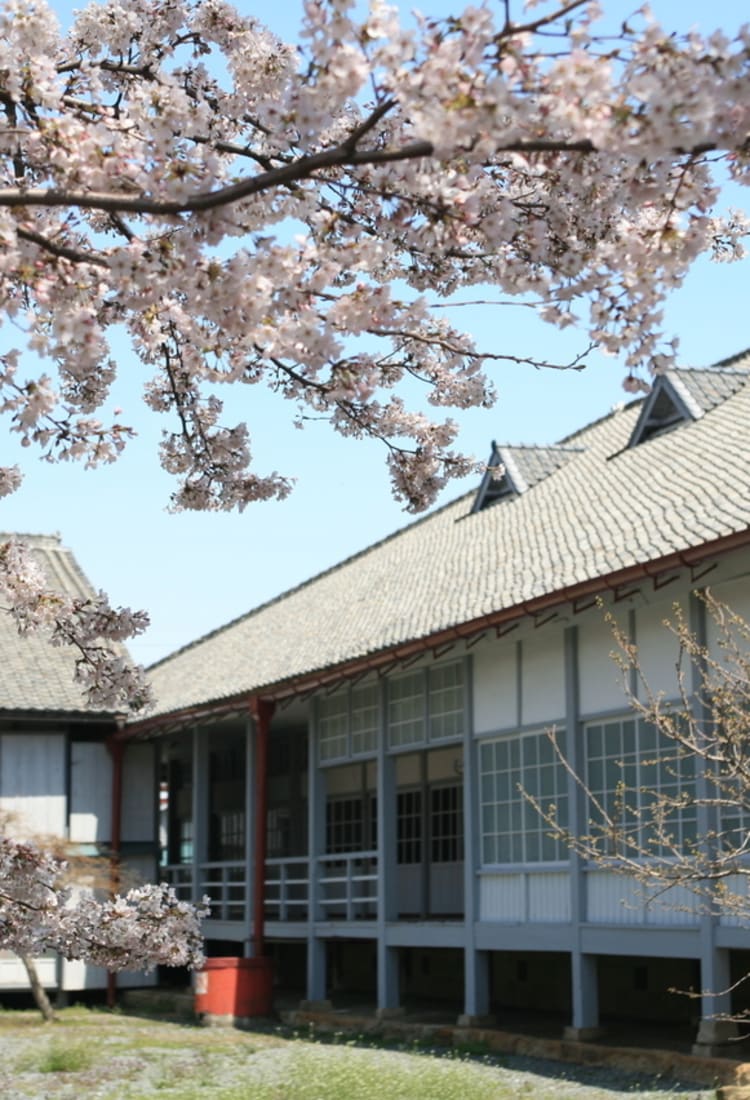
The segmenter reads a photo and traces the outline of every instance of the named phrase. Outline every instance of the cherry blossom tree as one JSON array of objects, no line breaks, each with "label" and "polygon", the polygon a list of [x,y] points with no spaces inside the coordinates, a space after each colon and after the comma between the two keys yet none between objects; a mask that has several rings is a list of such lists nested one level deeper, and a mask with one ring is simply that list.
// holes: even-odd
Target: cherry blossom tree
[{"label": "cherry blossom tree", "polygon": [[200,923],[208,908],[179,901],[166,884],[134,887],[126,895],[100,900],[93,892],[74,887],[65,877],[66,863],[37,843],[16,840],[7,835],[0,835],[0,949],[13,951],[25,959],[52,950],[68,958],[80,959],[115,970],[148,970],[157,965],[197,967],[203,962]]},{"label": "cherry blossom tree", "polygon": [[[432,307],[466,287],[489,285],[536,308],[552,326],[580,325],[584,346],[596,345],[624,361],[626,389],[637,390],[672,360],[676,343],[660,329],[663,301],[702,253],[723,260],[741,257],[748,223],[744,213],[717,214],[722,179],[750,180],[750,26],[731,36],[670,35],[641,10],[612,35],[597,31],[598,5],[584,0],[470,7],[447,20],[424,18],[410,28],[381,0],[358,18],[353,0],[306,0],[298,46],[290,46],[222,0],[110,0],[81,10],[65,35],[43,0],[9,0],[0,12],[0,310],[7,341],[0,359],[0,406],[20,440],[51,461],[78,460],[90,467],[115,460],[135,433],[106,402],[117,371],[110,340],[123,334],[148,373],[144,400],[166,419],[159,459],[176,478],[172,509],[242,509],[252,501],[287,496],[290,472],[254,470],[248,425],[226,419],[222,395],[228,386],[267,386],[288,401],[297,423],[324,417],[342,435],[383,440],[395,495],[412,511],[427,507],[450,478],[466,474],[473,462],[455,449],[456,424],[440,410],[490,405],[495,397],[487,367],[511,355],[479,347]],[[40,589],[31,597],[21,550],[5,550],[0,560],[2,584],[21,629],[52,622],[54,642],[70,641],[80,650],[79,674],[97,701],[145,703],[144,686],[99,640],[142,628],[143,618],[99,603],[52,605]],[[0,494],[18,489],[21,469],[0,468]],[[421,385],[435,417],[406,403],[415,383]]]}]

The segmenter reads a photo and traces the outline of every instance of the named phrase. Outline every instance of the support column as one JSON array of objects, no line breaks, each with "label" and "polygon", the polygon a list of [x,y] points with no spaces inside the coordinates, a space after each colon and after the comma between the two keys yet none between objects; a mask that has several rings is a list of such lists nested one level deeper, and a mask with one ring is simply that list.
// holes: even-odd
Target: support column
[{"label": "support column", "polygon": [[208,848],[208,785],[207,744],[205,733],[199,726],[193,726],[192,731],[192,846],[192,886],[193,902],[198,903],[205,893],[201,881],[201,864],[206,861]]},{"label": "support column", "polygon": [[[597,957],[582,951],[582,924],[586,921],[587,907],[587,888],[584,862],[580,854],[570,851],[570,868],[572,944],[571,957],[572,1023],[564,1029],[564,1038],[579,1040],[593,1039],[600,1035],[597,963]],[[565,629],[564,640],[566,722],[564,751],[570,766],[568,781],[568,827],[573,835],[586,834],[588,817],[585,792],[575,776],[585,777],[585,749],[580,720],[578,651],[578,627],[572,626]]]},{"label": "support column", "polygon": [[[730,972],[729,951],[716,948],[716,933],[719,917],[713,904],[709,902],[700,914],[700,945],[701,1017],[693,1050],[696,1055],[711,1056],[727,1053],[726,1046],[738,1037],[737,1023],[726,1018],[731,1015]],[[697,831],[699,837],[708,838],[704,843],[712,846],[720,829],[719,808],[711,802],[716,798],[716,792],[707,775],[708,762],[700,757],[697,761],[696,793],[701,803],[697,808]],[[691,592],[690,601],[690,629],[703,649],[707,644],[706,608],[703,600]],[[691,671],[691,687],[696,718],[699,722],[709,717],[703,697],[703,674],[706,667],[701,663],[693,664]]]},{"label": "support column", "polygon": [[254,898],[254,889],[255,819],[252,810],[254,800],[255,758],[255,741],[252,721],[249,715],[246,720],[245,741],[245,890],[245,924],[244,955],[248,958],[252,953]]},{"label": "support column", "polygon": [[308,908],[306,998],[299,1008],[331,1008],[330,1002],[326,1001],[327,991],[326,941],[317,935],[317,923],[322,917],[320,902],[320,867],[318,858],[325,850],[325,827],[326,797],[325,780],[318,763],[317,708],[314,701],[309,727],[308,774]]},{"label": "support column", "polygon": [[388,923],[397,919],[398,910],[397,891],[398,887],[397,844],[397,800],[395,758],[387,752],[387,682],[382,679],[380,687],[380,720],[377,763],[377,796],[378,802],[377,825],[378,869],[377,944],[377,1015],[383,1017],[402,1014],[400,1003],[399,957],[397,948],[389,947],[387,941]]},{"label": "support column", "polygon": [[564,1038],[584,1041],[598,1038],[603,1033],[599,1023],[598,977],[597,956],[583,953],[578,948],[571,955],[571,974],[573,994],[573,1015],[572,1026],[564,1028]]},{"label": "support column", "polygon": [[464,905],[464,1010],[458,1019],[459,1026],[489,1026],[496,1021],[490,1014],[490,956],[488,952],[477,950],[475,946],[476,923],[479,919],[478,890],[478,873],[481,860],[481,839],[479,825],[479,792],[477,770],[478,753],[473,734],[473,693],[472,664],[468,656],[464,661],[464,718],[463,761]]}]

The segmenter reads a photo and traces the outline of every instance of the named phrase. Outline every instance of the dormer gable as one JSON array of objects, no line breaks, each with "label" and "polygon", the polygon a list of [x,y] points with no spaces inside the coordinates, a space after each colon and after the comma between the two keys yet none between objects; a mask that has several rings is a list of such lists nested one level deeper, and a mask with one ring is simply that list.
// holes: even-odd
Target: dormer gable
[{"label": "dormer gable", "polygon": [[683,423],[696,421],[705,414],[676,371],[670,370],[658,376],[649,395],[645,400],[627,447],[633,447],[672,430]]},{"label": "dormer gable", "polygon": [[494,440],[487,468],[474,500],[471,513],[481,511],[501,500],[516,498],[526,493],[561,468],[574,456],[580,453],[582,448],[556,445],[548,446],[515,445],[499,446]]},{"label": "dormer gable", "polygon": [[475,513],[483,510],[501,500],[525,492],[528,487],[507,448],[500,447],[492,440],[492,447],[486,470],[472,506],[471,512]]}]

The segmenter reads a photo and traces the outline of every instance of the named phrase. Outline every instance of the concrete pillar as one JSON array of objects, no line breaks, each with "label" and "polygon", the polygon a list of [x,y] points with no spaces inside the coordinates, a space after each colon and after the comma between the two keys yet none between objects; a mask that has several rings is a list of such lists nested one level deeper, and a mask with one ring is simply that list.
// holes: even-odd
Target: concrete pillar
[{"label": "concrete pillar", "polygon": [[705,1056],[715,1056],[727,1053],[727,1046],[732,1044],[739,1036],[737,1022],[727,1018],[731,1015],[731,995],[729,991],[731,983],[730,966],[730,954],[728,950],[715,948],[712,941],[705,944],[705,950],[701,962],[701,1015],[693,1053]]},{"label": "concrete pillar", "polygon": [[[572,1023],[564,1029],[564,1037],[579,1040],[596,1038],[601,1032],[599,1021],[597,958],[582,951],[581,930],[587,914],[587,887],[584,862],[580,855],[570,851],[571,922],[573,931],[573,948],[571,952]],[[568,826],[572,834],[583,834],[587,831],[588,811],[586,792],[576,778],[585,776],[585,743],[580,718],[578,650],[578,627],[567,627],[564,636],[565,684],[566,701],[565,754],[570,767],[568,782]]]},{"label": "concrete pillar", "polygon": [[458,1026],[486,1027],[495,1024],[495,1017],[490,1012],[490,952],[467,948],[465,952],[465,1012],[458,1017]]},{"label": "concrete pillar", "polygon": [[401,1013],[398,949],[388,946],[388,924],[396,919],[398,911],[397,822],[397,801],[395,759],[387,753],[387,684],[384,679],[381,684],[380,707],[380,722],[377,763],[377,796],[378,802],[377,825],[378,870],[377,941],[377,1014],[382,1017]]},{"label": "concrete pillar", "polygon": [[326,969],[326,941],[316,934],[316,924],[324,915],[320,905],[320,866],[317,858],[325,851],[325,823],[326,801],[325,778],[319,767],[315,713],[315,707],[309,729],[308,780],[308,880],[307,979],[306,985],[307,999],[300,1007],[330,1007],[325,999],[327,994]]},{"label": "concrete pillar", "polygon": [[326,941],[312,934],[308,937],[307,954],[307,979],[306,983],[307,999],[300,1004],[300,1009],[328,1009],[332,1006],[327,999],[327,946]]},{"label": "concrete pillar", "polygon": [[599,1022],[597,957],[575,950],[571,957],[571,971],[573,1002],[573,1017],[572,1026],[564,1028],[564,1038],[584,1041],[598,1038],[602,1033]]},{"label": "concrete pillar", "polygon": [[208,842],[208,749],[206,731],[195,725],[192,730],[192,807],[193,851],[192,855],[193,901],[197,902],[206,894],[201,882],[202,874],[199,865],[207,860]]},{"label": "concrete pillar", "polygon": [[464,661],[464,701],[463,778],[464,886],[464,1010],[458,1019],[459,1026],[488,1026],[495,1021],[490,1015],[490,954],[475,948],[475,927],[479,918],[478,889],[478,872],[481,865],[481,837],[479,823],[478,749],[473,737],[473,673],[471,660],[467,657]]}]

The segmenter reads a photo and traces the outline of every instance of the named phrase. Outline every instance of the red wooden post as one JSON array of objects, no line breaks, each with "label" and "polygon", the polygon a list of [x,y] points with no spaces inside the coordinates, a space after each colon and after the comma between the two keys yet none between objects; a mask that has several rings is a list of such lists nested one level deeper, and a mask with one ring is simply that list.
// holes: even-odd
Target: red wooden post
[{"label": "red wooden post", "polygon": [[267,777],[268,743],[270,724],[275,708],[275,702],[266,699],[256,698],[251,701],[251,713],[256,725],[255,780],[255,837],[253,905],[253,956],[261,957],[264,952],[264,924],[267,841]]},{"label": "red wooden post", "polygon": [[[120,883],[121,828],[122,820],[122,784],[124,743],[114,738],[109,738],[107,743],[112,759],[111,829],[110,846],[110,889],[112,896],[118,894]],[[107,1006],[114,1009],[116,1003],[117,977],[115,972],[109,971],[107,977]]]}]

